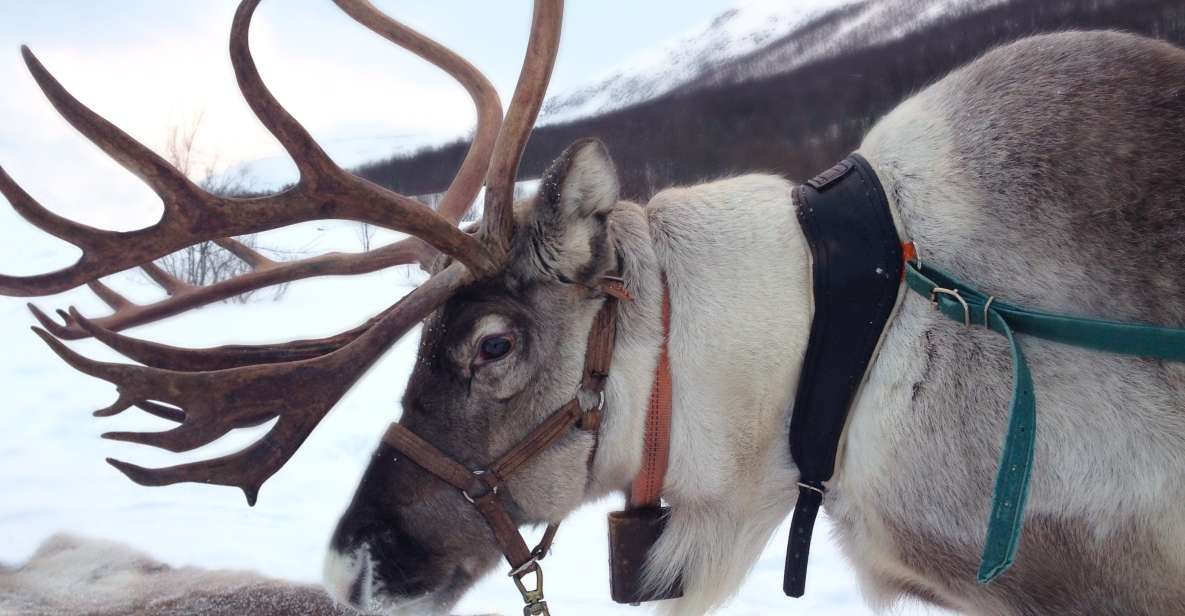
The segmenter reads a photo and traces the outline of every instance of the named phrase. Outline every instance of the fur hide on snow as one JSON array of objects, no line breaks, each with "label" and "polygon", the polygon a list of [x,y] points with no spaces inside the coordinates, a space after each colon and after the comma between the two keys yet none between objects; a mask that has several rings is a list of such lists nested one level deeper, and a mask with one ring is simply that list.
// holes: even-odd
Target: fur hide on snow
[{"label": "fur hide on snow", "polygon": [[319,587],[275,580],[247,571],[212,571],[189,567],[171,567],[125,545],[61,534],[48,538],[25,564],[14,568],[0,565],[0,614],[28,616],[37,615],[85,614],[97,616],[136,615],[238,615],[275,616],[297,614],[312,616],[344,616],[358,613],[334,603]]}]

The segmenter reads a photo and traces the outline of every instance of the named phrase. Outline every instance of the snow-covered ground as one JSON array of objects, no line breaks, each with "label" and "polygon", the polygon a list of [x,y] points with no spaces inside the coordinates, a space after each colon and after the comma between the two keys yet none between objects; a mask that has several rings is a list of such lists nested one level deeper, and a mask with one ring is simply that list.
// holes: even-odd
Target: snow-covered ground
[{"label": "snow-covered ground", "polygon": [[[95,419],[89,413],[115,399],[114,387],[70,370],[22,325],[32,322],[22,301],[4,297],[1,302],[0,384],[4,402],[0,427],[0,562],[11,564],[24,560],[44,538],[59,530],[126,542],[169,563],[216,568],[246,568],[289,580],[318,581],[325,545],[387,423],[399,417],[399,398],[415,355],[416,335],[406,337],[338,404],[289,463],[263,487],[257,507],[250,508],[236,489],[188,484],[153,489],[136,486],[102,461],[109,456],[151,466],[194,460],[234,451],[260,435],[268,426],[237,432],[195,453],[180,456],[148,448],[99,439],[100,432],[119,429],[162,429],[168,423],[131,410],[115,418]],[[422,277],[409,266],[366,276],[296,282],[280,302],[261,297],[245,305],[220,304],[135,330],[135,335],[174,344],[204,347],[229,342],[261,342],[332,333],[349,328],[398,299]],[[786,528],[779,529],[736,599],[720,613],[735,614],[809,613],[842,616],[872,613],[861,602],[853,575],[830,540],[825,519],[816,539],[807,598],[794,602],[780,593]],[[610,501],[586,506],[564,525],[547,566],[547,597],[564,614],[639,613],[608,599],[605,514],[620,504]],[[332,221],[300,225],[264,236],[263,245],[310,250],[357,249],[356,224]],[[520,599],[500,571],[481,582],[461,603],[459,613],[517,612]],[[63,263],[64,251],[52,249],[49,239],[23,252],[22,273]],[[86,314],[105,314],[104,307],[84,290],[35,301],[44,308],[78,305]],[[136,300],[158,297],[160,291],[133,274],[116,276],[114,285]],[[90,340],[71,345],[92,357],[116,359],[116,355]]]}]

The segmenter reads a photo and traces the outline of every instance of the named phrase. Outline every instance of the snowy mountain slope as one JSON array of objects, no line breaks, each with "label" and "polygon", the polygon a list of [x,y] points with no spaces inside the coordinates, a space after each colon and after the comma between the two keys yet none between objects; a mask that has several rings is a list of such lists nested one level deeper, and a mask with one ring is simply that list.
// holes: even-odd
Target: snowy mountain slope
[{"label": "snowy mountain slope", "polygon": [[978,12],[1011,0],[870,0],[845,5],[823,14],[749,54],[701,73],[698,78],[685,84],[683,90],[740,83],[784,73],[809,63],[858,49],[894,40],[926,27],[942,18],[961,14]]},{"label": "snowy mountain slope", "polygon": [[786,72],[809,62],[854,49],[899,38],[950,14],[979,11],[1010,0],[744,0],[740,1],[705,25],[664,43],[614,69],[604,77],[584,87],[551,96],[544,104],[541,124],[552,124],[595,115],[640,103],[673,91],[742,82]]},{"label": "snowy mountain slope", "polygon": [[743,0],[705,24],[671,40],[659,44],[621,66],[614,68],[599,80],[570,92],[554,94],[546,101],[542,110],[543,123],[554,123],[592,115],[642,102],[666,93],[738,58],[755,51],[793,31],[804,23],[839,6],[856,4],[858,0],[798,0],[791,2],[763,0]]}]

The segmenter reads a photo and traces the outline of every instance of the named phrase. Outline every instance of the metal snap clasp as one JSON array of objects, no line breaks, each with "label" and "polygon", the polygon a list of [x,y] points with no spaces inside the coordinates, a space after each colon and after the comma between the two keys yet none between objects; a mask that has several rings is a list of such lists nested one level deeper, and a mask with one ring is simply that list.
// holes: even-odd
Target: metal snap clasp
[{"label": "metal snap clasp", "polygon": [[[523,611],[524,616],[550,616],[543,592],[543,577],[541,567],[535,558],[532,558],[513,570],[510,575],[520,593],[525,604]],[[532,571],[536,574],[534,588],[528,589],[521,580]]]}]

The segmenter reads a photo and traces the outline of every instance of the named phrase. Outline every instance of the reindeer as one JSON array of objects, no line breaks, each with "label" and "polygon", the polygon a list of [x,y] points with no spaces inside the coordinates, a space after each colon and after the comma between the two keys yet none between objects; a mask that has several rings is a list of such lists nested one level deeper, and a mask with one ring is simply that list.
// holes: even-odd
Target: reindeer
[{"label": "reindeer", "polygon": [[[813,313],[809,253],[791,205],[792,183],[773,175],[749,175],[659,192],[644,206],[621,200],[614,166],[604,145],[591,139],[573,144],[547,169],[536,197],[511,203],[518,161],[542,100],[558,46],[562,4],[537,0],[525,63],[506,117],[489,82],[466,61],[359,0],[334,0],[345,12],[374,32],[434,63],[463,84],[477,107],[477,129],[469,151],[437,212],[341,170],[268,92],[253,64],[246,36],[258,0],[243,0],[231,29],[231,59],[245,99],[296,162],[302,176],[295,188],[271,197],[235,199],[207,195],[154,154],[71,97],[26,49],[28,68],[66,120],[158,192],[166,208],[160,223],[131,233],[92,229],[51,214],[0,170],[0,191],[28,221],[84,250],[76,265],[31,277],[0,276],[0,293],[21,296],[48,295],[87,283],[115,312],[92,320],[71,309],[61,324],[35,309],[40,335],[72,367],[118,385],[119,399],[97,416],[137,407],[180,424],[162,433],[108,433],[107,438],[184,451],[211,442],[233,428],[278,419],[261,441],[229,457],[159,469],[109,462],[145,486],[191,481],[240,487],[251,502],[334,404],[382,353],[423,319],[418,361],[404,393],[402,416],[381,443],[330,543],[325,585],[341,600],[370,610],[444,612],[505,553],[520,578],[540,568],[515,528],[558,522],[582,504],[626,488],[640,469],[646,408],[661,348],[667,347],[673,391],[669,468],[661,493],[671,507],[665,532],[647,556],[644,580],[654,588],[682,581],[684,596],[663,606],[670,614],[704,613],[731,596],[793,503],[798,474],[787,449],[787,423]],[[1040,401],[1032,493],[1016,565],[991,585],[974,581],[1010,388],[1008,348],[998,336],[952,322],[912,295],[901,302],[854,406],[825,507],[872,603],[885,607],[905,595],[969,614],[1176,614],[1185,606],[1185,368],[1160,361],[1123,358],[1035,340],[1026,342]],[[898,232],[924,248],[925,258],[1003,298],[1035,308],[1181,326],[1185,316],[1185,52],[1165,43],[1109,32],[1071,32],[1030,38],[992,51],[901,103],[869,132],[859,149],[884,184]],[[432,270],[431,279],[374,319],[338,337],[274,345],[181,350],[116,333],[250,289],[313,276],[355,274],[413,261]],[[132,305],[99,279],[207,239],[217,240],[255,268],[238,278],[197,289],[162,278],[174,295],[153,305]],[[229,238],[316,218],[352,218],[413,236],[367,253],[273,263]],[[92,336],[144,365],[103,364],[80,356],[60,341]],[[455,226],[484,183],[487,189],[482,223],[466,232]],[[663,328],[663,289],[669,294],[669,335]]]}]

